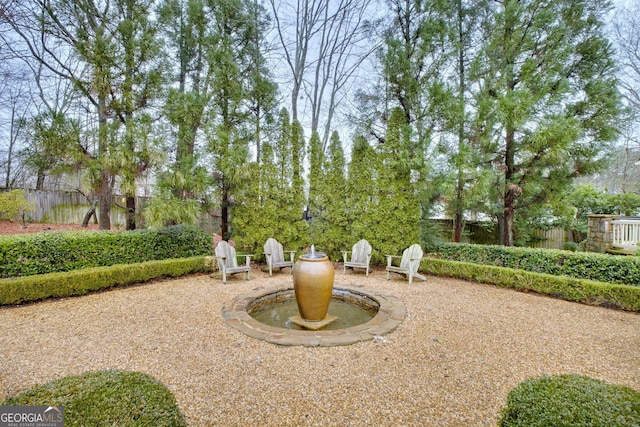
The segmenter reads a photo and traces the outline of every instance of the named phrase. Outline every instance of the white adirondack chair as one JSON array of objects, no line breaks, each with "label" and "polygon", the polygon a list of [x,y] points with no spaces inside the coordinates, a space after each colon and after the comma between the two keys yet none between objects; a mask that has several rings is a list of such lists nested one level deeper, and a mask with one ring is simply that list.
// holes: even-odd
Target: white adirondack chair
[{"label": "white adirondack chair", "polygon": [[[404,250],[402,256],[387,255],[387,265],[386,269],[387,273],[387,280],[389,280],[391,273],[403,274],[408,276],[409,285],[410,283],[411,285],[413,277],[415,277],[426,281],[426,277],[418,273],[418,269],[423,255],[423,251],[419,244],[415,244]],[[392,260],[395,258],[401,258],[400,266],[396,266],[392,265]]]},{"label": "white adirondack chair", "polygon": [[235,248],[230,245],[225,241],[220,241],[215,248],[215,257],[218,262],[218,268],[222,271],[223,283],[226,283],[227,274],[246,273],[246,280],[249,280],[250,266],[250,260],[253,255],[239,255],[245,257],[246,261],[246,265],[238,265]]},{"label": "white adirondack chair", "polygon": [[[282,244],[278,242],[275,238],[269,238],[264,245],[264,251],[269,269],[270,276],[272,276],[273,269],[276,268],[280,269],[288,267],[293,268],[295,251],[290,250],[284,251]],[[286,260],[284,254],[285,252],[290,254],[290,260]]]},{"label": "white adirondack chair", "polygon": [[370,260],[371,260],[372,247],[367,240],[363,239],[355,244],[352,248],[350,261],[347,260],[348,251],[342,251],[344,260],[343,270],[343,274],[346,274],[346,269],[351,268],[355,270],[355,268],[361,268],[365,269],[366,275],[368,278]]}]

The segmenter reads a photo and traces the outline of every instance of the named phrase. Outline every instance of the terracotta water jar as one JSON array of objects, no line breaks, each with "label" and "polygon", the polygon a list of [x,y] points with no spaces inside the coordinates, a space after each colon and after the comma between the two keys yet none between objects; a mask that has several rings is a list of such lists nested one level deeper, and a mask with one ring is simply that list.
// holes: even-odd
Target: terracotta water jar
[{"label": "terracotta water jar", "polygon": [[335,272],[332,264],[323,252],[301,255],[295,263],[292,271],[295,296],[301,318],[312,322],[321,321],[326,317],[331,298]]}]

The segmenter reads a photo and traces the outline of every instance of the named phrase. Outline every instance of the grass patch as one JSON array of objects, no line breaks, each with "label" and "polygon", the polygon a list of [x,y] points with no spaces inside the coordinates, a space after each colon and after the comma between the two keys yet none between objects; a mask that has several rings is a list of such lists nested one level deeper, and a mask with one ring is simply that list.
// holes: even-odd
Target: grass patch
[{"label": "grass patch", "polygon": [[599,427],[627,427],[640,425],[640,393],[628,387],[613,385],[587,377],[575,375],[560,375],[556,376],[545,376],[524,381],[510,392],[507,399],[507,406],[503,410],[498,426],[503,427],[525,426],[530,427],[580,427],[584,426]]},{"label": "grass patch", "polygon": [[64,423],[65,427],[98,426],[146,426],[169,427],[187,426],[186,422],[178,407],[174,396],[163,384],[148,375],[137,372],[126,372],[114,370],[87,373],[77,376],[70,376],[37,386],[18,395],[7,399],[1,405],[21,405],[64,406]]}]

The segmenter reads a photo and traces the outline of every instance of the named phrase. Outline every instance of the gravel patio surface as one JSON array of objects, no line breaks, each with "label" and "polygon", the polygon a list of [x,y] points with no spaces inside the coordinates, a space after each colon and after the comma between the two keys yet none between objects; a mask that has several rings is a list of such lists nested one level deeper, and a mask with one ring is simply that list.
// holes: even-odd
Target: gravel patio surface
[{"label": "gravel patio surface", "polygon": [[228,326],[221,316],[222,304],[251,289],[292,283],[288,271],[270,276],[255,268],[249,281],[239,274],[223,285],[220,279],[202,275],[156,282],[78,297],[0,309],[0,399],[15,394],[34,385],[87,371],[110,369],[141,371],[161,380],[173,393],[191,426],[494,426],[509,391],[524,379],[542,375],[570,373],[585,375],[640,390],[640,315],[585,305],[458,280],[432,277],[410,285],[398,275],[387,281],[383,270],[377,270],[367,278],[363,273],[342,273],[342,267],[337,268],[335,285],[350,285],[390,292],[406,304],[407,318],[394,332],[377,339],[342,347],[283,347],[256,340]]}]

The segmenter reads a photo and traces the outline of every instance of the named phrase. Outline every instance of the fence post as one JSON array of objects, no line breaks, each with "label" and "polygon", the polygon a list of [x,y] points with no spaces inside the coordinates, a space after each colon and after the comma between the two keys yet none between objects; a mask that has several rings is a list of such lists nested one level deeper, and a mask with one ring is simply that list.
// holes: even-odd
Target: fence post
[{"label": "fence post", "polygon": [[620,215],[600,214],[588,216],[588,230],[586,246],[586,251],[604,253],[611,248],[613,237],[612,221],[621,217]]}]

